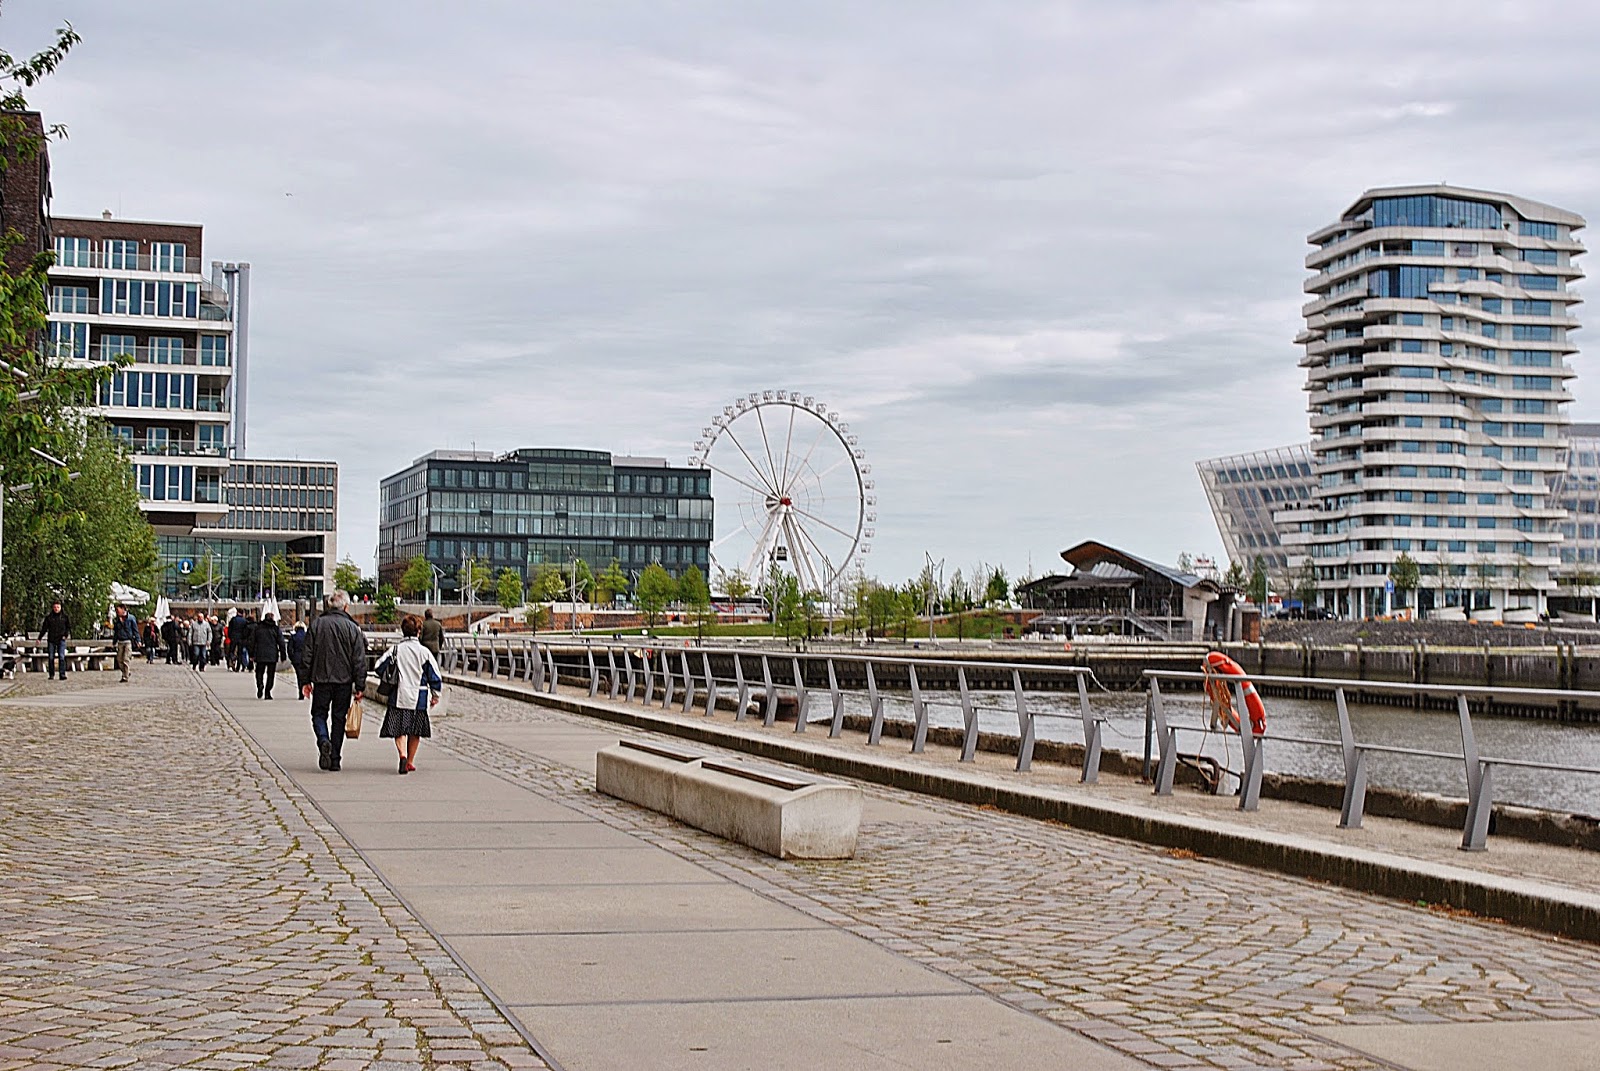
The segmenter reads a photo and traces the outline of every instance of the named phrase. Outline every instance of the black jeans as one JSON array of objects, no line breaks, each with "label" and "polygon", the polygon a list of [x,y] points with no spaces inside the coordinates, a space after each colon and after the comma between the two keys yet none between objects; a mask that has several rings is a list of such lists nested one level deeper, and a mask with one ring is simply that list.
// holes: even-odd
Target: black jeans
[{"label": "black jeans", "polygon": [[[342,684],[315,682],[313,686],[311,718],[313,728],[319,742],[328,741],[330,745],[330,758],[335,765],[339,762],[345,735],[346,721],[353,694],[353,686],[349,683]],[[329,724],[330,713],[332,718],[331,732]]]},{"label": "black jeans", "polygon": [[276,674],[276,662],[262,661],[255,664],[255,674],[258,692],[270,697]]}]

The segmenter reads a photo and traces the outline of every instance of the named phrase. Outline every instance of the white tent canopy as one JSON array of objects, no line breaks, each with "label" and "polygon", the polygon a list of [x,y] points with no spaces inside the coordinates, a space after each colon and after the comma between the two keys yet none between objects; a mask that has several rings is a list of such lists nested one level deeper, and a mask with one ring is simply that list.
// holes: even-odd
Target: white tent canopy
[{"label": "white tent canopy", "polygon": [[170,619],[172,615],[169,601],[165,596],[161,596],[157,602],[155,613],[154,617],[158,624],[164,623],[166,620]]},{"label": "white tent canopy", "polygon": [[113,582],[111,586],[111,600],[113,604],[122,605],[142,605],[148,602],[151,594],[143,590],[119,583]]}]

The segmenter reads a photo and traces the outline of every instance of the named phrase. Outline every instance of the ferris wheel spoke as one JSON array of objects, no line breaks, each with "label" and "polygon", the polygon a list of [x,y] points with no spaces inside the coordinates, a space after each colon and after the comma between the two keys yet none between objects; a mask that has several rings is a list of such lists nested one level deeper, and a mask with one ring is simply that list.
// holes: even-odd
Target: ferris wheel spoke
[{"label": "ferris wheel spoke", "polygon": [[794,513],[798,514],[852,541],[857,538],[856,534],[847,531],[827,521],[821,517],[797,507],[791,507]]},{"label": "ferris wheel spoke", "polygon": [[727,470],[706,461],[701,463],[713,472],[726,478],[765,498],[770,497],[773,493],[770,488],[757,486]]},{"label": "ferris wheel spoke", "polygon": [[844,465],[853,461],[852,455],[846,454],[845,456],[832,464],[827,468],[816,474],[815,479],[820,481],[837,469]]},{"label": "ferris wheel spoke", "polygon": [[767,549],[773,541],[774,534],[773,530],[778,520],[778,514],[774,512],[767,515],[766,521],[760,533],[756,538],[753,549],[746,565],[746,571],[752,578],[765,575],[764,571],[760,573],[756,572],[758,563],[764,559],[768,553]]},{"label": "ferris wheel spoke", "polygon": [[806,452],[794,469],[794,475],[796,476],[805,469],[817,447],[831,427],[825,423],[820,428]]},{"label": "ferris wheel spoke", "polygon": [[810,575],[810,581],[809,590],[820,591],[823,586],[822,576],[805,545],[810,542],[815,546],[814,541],[791,516],[789,522],[795,548]]},{"label": "ferris wheel spoke", "polygon": [[[768,495],[777,495],[778,491],[775,485],[767,481],[767,474],[763,472],[758,464],[735,434],[730,427],[725,427],[723,431],[745,459],[751,470],[755,475],[765,485],[765,489],[760,491],[764,497]],[[752,486],[744,481],[739,481],[748,487]],[[731,474],[723,473],[733,478]]]},{"label": "ferris wheel spoke", "polygon": [[803,527],[797,524],[796,529],[803,540],[810,543],[822,561],[825,571],[831,580],[833,568],[828,556],[814,536]]},{"label": "ferris wheel spoke", "polygon": [[797,407],[789,405],[788,425],[784,450],[782,456],[782,467],[780,485],[787,487],[790,476],[789,464],[793,447],[793,437],[795,426],[795,418]]},{"label": "ferris wheel spoke", "polygon": [[767,459],[774,486],[781,495],[783,484],[778,475],[777,467],[772,454],[770,437],[765,426],[761,408],[757,406],[754,410],[761,433],[762,443]]},{"label": "ferris wheel spoke", "polygon": [[808,580],[809,566],[802,541],[797,536],[792,515],[785,514],[782,519],[782,525],[788,547],[790,563],[800,586],[804,591]]}]

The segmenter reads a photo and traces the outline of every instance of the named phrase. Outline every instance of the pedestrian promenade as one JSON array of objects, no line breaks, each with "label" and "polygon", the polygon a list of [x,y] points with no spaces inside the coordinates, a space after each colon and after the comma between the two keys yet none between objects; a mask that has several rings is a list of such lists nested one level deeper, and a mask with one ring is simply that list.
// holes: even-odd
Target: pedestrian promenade
[{"label": "pedestrian promenade", "polygon": [[0,763],[0,1068],[112,1067],[1025,1068],[1207,1067],[1370,1068],[1591,1067],[1600,1038],[1600,948],[888,787],[871,786],[856,860],[779,862],[593,792],[593,752],[641,729],[454,688],[412,775],[396,776],[392,744],[369,733],[347,745],[342,773],[318,771],[305,702],[256,700],[248,675],[138,666],[133,685],[86,673],[64,686],[29,678],[0,693],[0,721],[12,739]]}]

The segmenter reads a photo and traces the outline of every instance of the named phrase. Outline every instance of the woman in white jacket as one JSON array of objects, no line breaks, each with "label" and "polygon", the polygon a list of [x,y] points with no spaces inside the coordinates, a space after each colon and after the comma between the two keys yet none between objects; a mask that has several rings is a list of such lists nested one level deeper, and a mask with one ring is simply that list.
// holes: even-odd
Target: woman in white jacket
[{"label": "woman in white jacket", "polygon": [[399,681],[390,697],[380,736],[395,739],[399,759],[397,773],[402,775],[415,770],[414,762],[422,738],[431,736],[429,708],[438,703],[442,689],[442,680],[432,654],[418,639],[422,623],[416,615],[406,615],[401,623],[404,640],[379,660],[378,671],[381,677],[384,664],[392,660],[398,671]]}]

